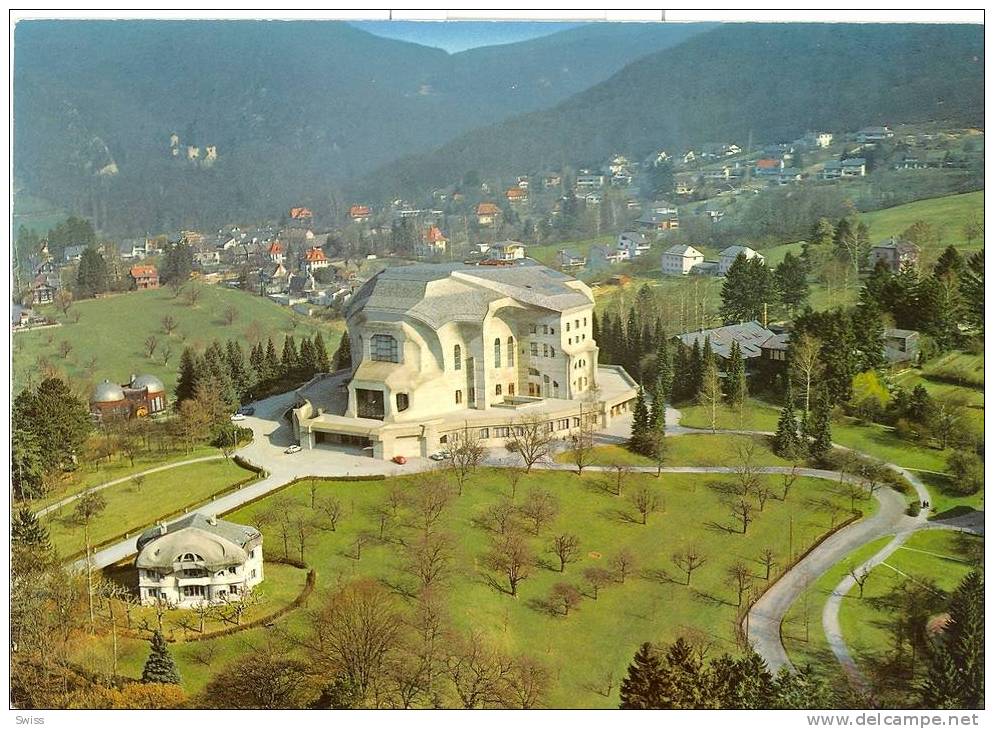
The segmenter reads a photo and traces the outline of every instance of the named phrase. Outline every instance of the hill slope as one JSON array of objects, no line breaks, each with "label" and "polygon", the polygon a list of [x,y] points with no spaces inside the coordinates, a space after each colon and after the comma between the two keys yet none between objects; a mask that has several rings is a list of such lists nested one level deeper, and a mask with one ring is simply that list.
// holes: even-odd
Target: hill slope
[{"label": "hill slope", "polygon": [[[594,24],[529,41],[449,55],[440,50],[379,37],[340,22],[215,21],[23,21],[16,26],[14,70],[15,177],[30,193],[95,217],[101,228],[136,232],[173,226],[228,222],[242,215],[272,214],[294,202],[326,206],[330,187],[406,154],[431,149],[472,128],[550,105],[606,78],[634,58],[677,43],[706,28],[699,25]],[[218,161],[209,169],[169,157],[169,136],[178,133],[182,158],[188,144],[217,147]]]},{"label": "hill slope", "polygon": [[602,159],[616,150],[641,156],[662,147],[673,152],[706,142],[734,141],[744,145],[752,132],[757,140],[791,138],[813,128],[845,132],[865,125],[942,119],[960,124],[983,125],[983,29],[979,26],[929,25],[774,25],[725,25],[631,63],[612,77],[548,110],[528,114],[469,133],[428,154],[416,156],[379,170],[358,186],[360,190],[387,195],[454,181],[469,169],[498,174],[533,172],[580,160]]}]

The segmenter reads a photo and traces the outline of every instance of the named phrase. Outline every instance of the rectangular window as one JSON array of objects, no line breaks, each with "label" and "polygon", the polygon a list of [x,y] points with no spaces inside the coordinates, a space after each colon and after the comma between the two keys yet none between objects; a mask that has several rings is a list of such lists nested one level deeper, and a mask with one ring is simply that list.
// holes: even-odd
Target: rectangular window
[{"label": "rectangular window", "polygon": [[550,356],[551,358],[555,358],[556,354],[554,347],[550,347]]},{"label": "rectangular window", "polygon": [[570,331],[570,323],[568,322],[566,322],[565,329],[566,333]]},{"label": "rectangular window", "polygon": [[457,404],[461,404],[462,400],[462,391],[460,390],[456,390],[455,393],[455,403]]},{"label": "rectangular window", "polygon": [[548,325],[542,325],[543,334],[548,334]]},{"label": "rectangular window", "polygon": [[495,436],[499,438],[503,438],[510,437],[510,427],[495,427]]},{"label": "rectangular window", "polygon": [[576,328],[579,328],[580,326],[580,320],[578,319],[579,320],[575,320],[575,324]]},{"label": "rectangular window", "polygon": [[482,439],[489,439],[490,435],[489,434],[489,428],[481,428],[479,431],[479,437]]},{"label": "rectangular window", "polygon": [[581,421],[580,417],[574,417],[573,420],[573,427],[580,427],[581,423]]},{"label": "rectangular window", "polygon": [[530,327],[530,333],[533,334],[537,334],[537,325],[535,324],[531,324]]},{"label": "rectangular window", "polygon": [[233,584],[229,586],[230,594],[235,595],[239,594],[239,587],[237,584]]},{"label": "rectangular window", "polygon": [[583,319],[583,326],[586,327],[587,325],[587,319],[585,316]]},{"label": "rectangular window", "polygon": [[399,353],[397,340],[393,336],[382,334],[374,334],[371,339],[371,359],[375,361],[382,361],[395,363],[399,362]]},{"label": "rectangular window", "polygon": [[511,382],[508,386],[508,393],[511,397],[515,395],[515,384]]},{"label": "rectangular window", "polygon": [[257,573],[258,572],[254,569],[252,569],[250,574],[250,578],[254,579],[256,577]]},{"label": "rectangular window", "polygon": [[548,358],[549,354],[549,348],[548,344],[543,343],[543,356]]},{"label": "rectangular window", "polygon": [[538,343],[536,342],[531,342],[530,345],[530,351],[531,355],[537,357],[538,355]]},{"label": "rectangular window", "polygon": [[469,388],[468,393],[468,402],[472,404],[473,403],[475,403],[475,388]]}]

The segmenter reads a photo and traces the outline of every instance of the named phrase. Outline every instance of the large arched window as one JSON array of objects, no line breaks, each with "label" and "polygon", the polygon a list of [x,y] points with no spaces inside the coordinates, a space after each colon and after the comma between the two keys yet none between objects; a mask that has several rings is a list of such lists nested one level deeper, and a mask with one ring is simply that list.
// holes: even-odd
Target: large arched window
[{"label": "large arched window", "polygon": [[454,363],[454,370],[461,370],[462,366],[461,345],[456,344],[453,351]]},{"label": "large arched window", "polygon": [[515,362],[515,352],[514,347],[515,345],[513,336],[507,339],[507,367],[513,367]]},{"label": "large arched window", "polygon": [[399,362],[399,350],[397,341],[393,336],[384,334],[374,334],[371,339],[371,359],[375,361],[382,361],[395,363]]},{"label": "large arched window", "polygon": [[494,367],[501,367],[501,343],[499,338],[494,339]]}]

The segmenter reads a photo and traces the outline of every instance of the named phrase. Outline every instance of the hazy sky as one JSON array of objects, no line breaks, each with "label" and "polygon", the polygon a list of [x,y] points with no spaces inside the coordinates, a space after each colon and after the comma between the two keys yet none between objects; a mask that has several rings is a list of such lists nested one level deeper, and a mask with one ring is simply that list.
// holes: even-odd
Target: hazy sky
[{"label": "hazy sky", "polygon": [[451,21],[441,22],[381,21],[360,21],[352,24],[366,31],[380,36],[412,42],[443,49],[451,53],[481,46],[510,43],[538,37],[577,26],[580,23],[560,22],[506,22]]}]

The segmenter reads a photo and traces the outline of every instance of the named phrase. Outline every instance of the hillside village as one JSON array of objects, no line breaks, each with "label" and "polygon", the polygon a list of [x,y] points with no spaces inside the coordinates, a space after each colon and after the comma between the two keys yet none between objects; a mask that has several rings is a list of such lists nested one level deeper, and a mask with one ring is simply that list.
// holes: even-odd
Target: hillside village
[{"label": "hillside village", "polygon": [[[17,228],[13,247],[12,562],[19,613],[12,618],[13,703],[38,708],[448,708],[973,709],[983,703],[984,377],[984,129],[895,120],[886,125],[812,129],[788,141],[766,133],[637,155],[629,150],[499,175],[475,168],[394,201],[316,190],[262,216],[214,227],[153,228],[138,236],[101,229],[81,208]],[[174,132],[159,157],[193,175],[224,174],[228,148]]]}]

